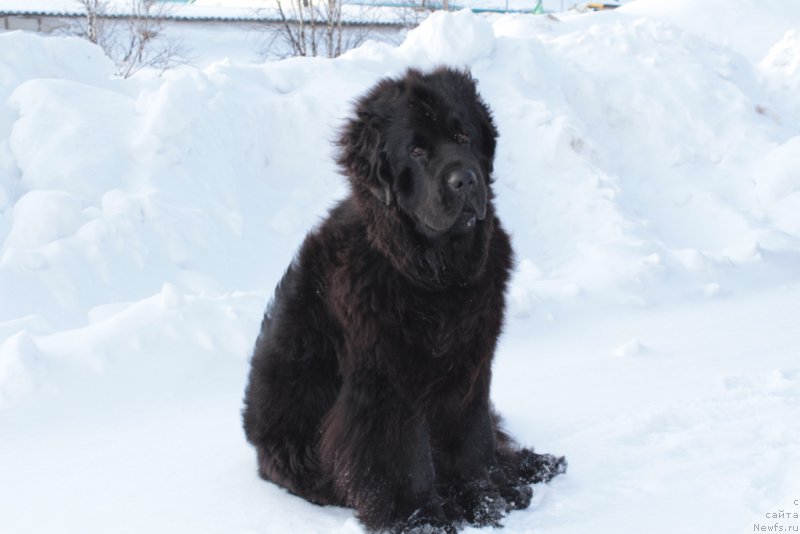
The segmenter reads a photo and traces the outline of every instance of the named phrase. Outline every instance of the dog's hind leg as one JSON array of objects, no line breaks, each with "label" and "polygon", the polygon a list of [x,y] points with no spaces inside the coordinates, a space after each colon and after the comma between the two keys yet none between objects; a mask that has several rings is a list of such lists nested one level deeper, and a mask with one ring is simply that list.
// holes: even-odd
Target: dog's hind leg
[{"label": "dog's hind leg", "polygon": [[344,504],[336,497],[331,479],[321,472],[317,451],[306,446],[299,450],[285,441],[280,444],[276,444],[268,450],[261,446],[257,446],[258,471],[260,476],[266,480],[271,481],[285,488],[292,493],[302,497],[316,504],[323,505],[339,505]]}]

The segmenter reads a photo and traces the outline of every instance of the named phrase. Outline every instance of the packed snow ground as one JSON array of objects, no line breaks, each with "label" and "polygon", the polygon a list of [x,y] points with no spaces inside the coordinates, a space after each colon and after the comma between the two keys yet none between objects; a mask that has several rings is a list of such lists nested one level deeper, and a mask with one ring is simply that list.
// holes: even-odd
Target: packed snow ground
[{"label": "packed snow ground", "polygon": [[331,161],[332,139],[355,97],[382,76],[443,63],[470,66],[502,132],[496,165],[498,210],[513,236],[519,262],[510,295],[507,328],[496,358],[493,397],[514,435],[539,450],[568,456],[569,474],[537,489],[531,509],[508,516],[505,532],[576,534],[750,532],[762,524],[800,530],[800,506],[800,299],[800,6],[783,0],[636,1],[612,13],[564,15],[558,20],[527,16],[479,17],[466,12],[433,15],[398,47],[371,42],[337,60],[297,59],[255,65],[228,60],[120,81],[99,49],[81,40],[0,32],[0,533],[224,533],[361,532],[350,510],[316,507],[256,478],[254,456],[240,430],[239,411],[249,355],[266,301],[304,235],[347,190]]}]

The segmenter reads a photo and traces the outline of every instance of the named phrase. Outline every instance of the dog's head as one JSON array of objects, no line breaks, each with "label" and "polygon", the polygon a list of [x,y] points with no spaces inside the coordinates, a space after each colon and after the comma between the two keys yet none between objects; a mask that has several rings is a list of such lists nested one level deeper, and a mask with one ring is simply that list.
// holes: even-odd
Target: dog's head
[{"label": "dog's head", "polygon": [[400,78],[383,80],[357,102],[355,117],[346,124],[339,142],[341,152],[338,160],[357,192],[368,193],[374,202],[396,207],[411,221],[418,235],[431,239],[474,232],[490,214],[492,164],[495,152],[497,133],[490,112],[477,93],[475,83],[469,73],[440,67],[428,74],[412,69]]}]

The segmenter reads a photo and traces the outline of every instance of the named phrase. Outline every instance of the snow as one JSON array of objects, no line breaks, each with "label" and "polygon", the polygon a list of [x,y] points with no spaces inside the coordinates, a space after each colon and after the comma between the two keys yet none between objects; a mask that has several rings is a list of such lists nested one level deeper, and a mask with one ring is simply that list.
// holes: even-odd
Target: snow
[{"label": "snow", "polygon": [[[444,63],[471,68],[501,131],[495,168],[498,211],[513,236],[518,263],[509,296],[508,322],[495,363],[493,398],[514,436],[542,451],[567,455],[571,470],[553,483],[536,487],[532,508],[507,517],[506,533],[749,532],[779,511],[800,512],[800,362],[800,22],[800,9],[780,0],[635,1],[613,12],[559,14],[558,18],[434,13],[398,46],[372,41],[336,60],[304,58],[253,64],[242,54],[121,81],[99,49],[76,38],[0,32],[0,481],[0,531],[11,533],[362,532],[351,510],[315,507],[256,477],[254,456],[240,429],[239,412],[249,356],[266,302],[304,235],[348,189],[332,162],[333,140],[354,98],[383,76]],[[784,532],[799,522],[783,518]]]}]

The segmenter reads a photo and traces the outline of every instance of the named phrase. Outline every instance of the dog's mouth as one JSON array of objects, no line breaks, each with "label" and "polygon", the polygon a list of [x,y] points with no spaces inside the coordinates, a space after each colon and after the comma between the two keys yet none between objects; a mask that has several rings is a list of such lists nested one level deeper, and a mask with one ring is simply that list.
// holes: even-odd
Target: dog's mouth
[{"label": "dog's mouth", "polygon": [[464,199],[459,211],[448,216],[444,214],[437,214],[437,216],[431,216],[424,213],[415,213],[414,216],[422,233],[429,237],[435,238],[447,235],[463,235],[472,231],[486,219],[488,208],[487,204],[476,198]]},{"label": "dog's mouth", "polygon": [[477,224],[478,218],[477,214],[471,210],[464,210],[460,215],[457,221],[462,226],[469,228],[473,227]]},{"label": "dog's mouth", "polygon": [[486,213],[484,208],[483,213],[478,213],[473,207],[467,204],[455,220],[450,230],[460,233],[468,232],[475,228],[479,223],[485,219]]},{"label": "dog's mouth", "polygon": [[429,222],[422,219],[418,219],[424,234],[430,237],[439,237],[447,235],[461,235],[469,233],[476,228],[483,219],[473,210],[465,207],[449,224],[445,223],[438,228]]}]

